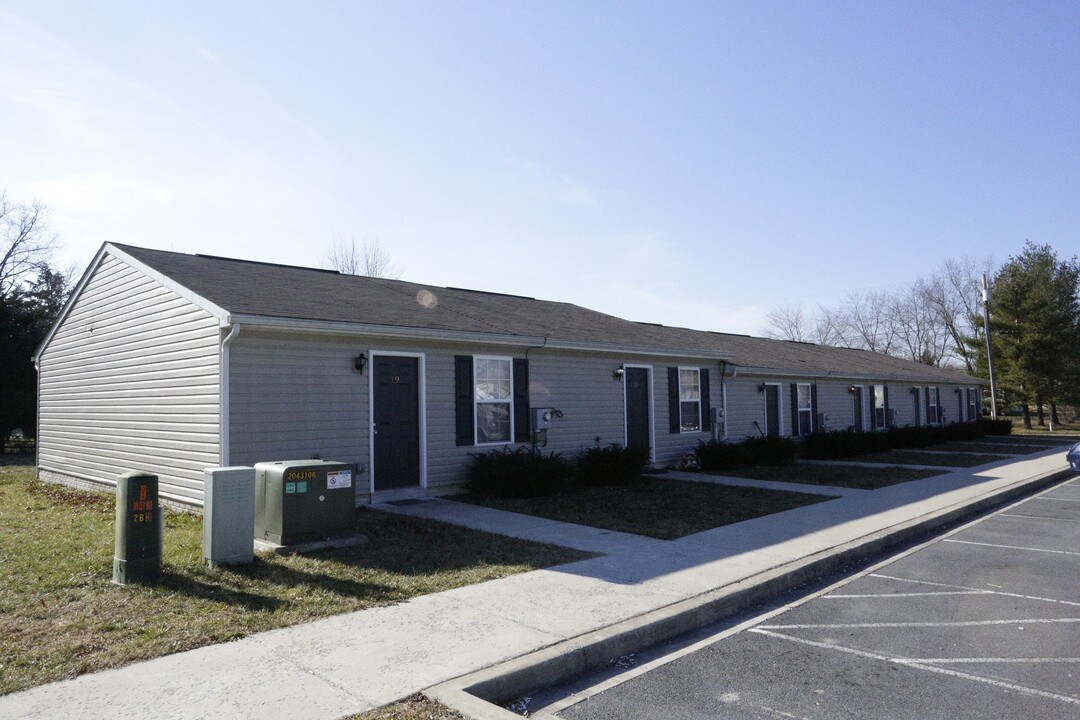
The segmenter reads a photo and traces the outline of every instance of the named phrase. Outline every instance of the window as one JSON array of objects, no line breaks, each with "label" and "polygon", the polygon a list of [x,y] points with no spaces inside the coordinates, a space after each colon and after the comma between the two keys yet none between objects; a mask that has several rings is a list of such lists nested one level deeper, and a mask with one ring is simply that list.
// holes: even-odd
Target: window
[{"label": "window", "polygon": [[679,400],[680,432],[696,432],[702,430],[701,419],[701,392],[700,371],[697,369],[679,368]]},{"label": "window", "polygon": [[926,389],[927,403],[927,424],[939,424],[940,420],[939,387],[929,387]]},{"label": "window", "polygon": [[797,385],[796,395],[797,417],[795,420],[795,435],[800,436],[810,434],[813,430],[812,394],[811,385],[801,383]]},{"label": "window", "polygon": [[967,389],[968,419],[970,421],[974,421],[979,419],[978,400],[978,390],[969,388]]},{"label": "window", "polygon": [[511,442],[513,435],[513,381],[512,362],[511,358],[476,356],[474,360],[474,392],[476,444]]},{"label": "window", "polygon": [[872,413],[873,427],[876,429],[882,429],[887,427],[888,414],[886,405],[885,388],[883,384],[872,385],[873,389],[873,406]]}]

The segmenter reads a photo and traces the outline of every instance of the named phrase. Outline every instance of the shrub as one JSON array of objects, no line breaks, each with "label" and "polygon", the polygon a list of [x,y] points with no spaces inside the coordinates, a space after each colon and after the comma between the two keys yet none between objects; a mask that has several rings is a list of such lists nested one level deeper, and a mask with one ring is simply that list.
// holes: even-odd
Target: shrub
[{"label": "shrub", "polygon": [[470,491],[475,494],[496,497],[535,497],[553,494],[565,486],[570,476],[570,468],[564,459],[557,453],[544,454],[525,447],[515,449],[507,448],[474,455],[467,471]]},{"label": "shrub", "polygon": [[593,447],[585,451],[577,460],[577,479],[585,485],[627,485],[639,477],[648,461],[648,452],[639,448],[626,448],[616,444],[605,447]]},{"label": "shrub", "polygon": [[1008,419],[984,419],[979,420],[976,424],[982,426],[985,435],[1010,435],[1012,432],[1012,422]]},{"label": "shrub", "polygon": [[815,459],[827,459],[848,458],[874,451],[874,446],[880,439],[881,434],[846,430],[831,432],[815,432],[805,438],[802,449],[802,453],[806,458]]},{"label": "shrub", "polygon": [[765,437],[763,438],[751,438],[738,443],[727,443],[714,440],[700,443],[694,451],[704,470],[717,471],[756,465],[791,465],[795,460],[795,443],[788,437]]}]

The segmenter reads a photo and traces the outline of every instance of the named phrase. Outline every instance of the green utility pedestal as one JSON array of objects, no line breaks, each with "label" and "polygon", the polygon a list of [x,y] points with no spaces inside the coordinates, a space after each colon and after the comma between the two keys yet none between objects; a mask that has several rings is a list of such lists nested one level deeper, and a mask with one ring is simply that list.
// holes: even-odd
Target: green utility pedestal
[{"label": "green utility pedestal", "polygon": [[143,472],[128,472],[118,478],[116,498],[115,546],[112,583],[125,586],[128,582],[156,583],[160,577],[162,550],[163,518],[158,493],[158,476]]}]

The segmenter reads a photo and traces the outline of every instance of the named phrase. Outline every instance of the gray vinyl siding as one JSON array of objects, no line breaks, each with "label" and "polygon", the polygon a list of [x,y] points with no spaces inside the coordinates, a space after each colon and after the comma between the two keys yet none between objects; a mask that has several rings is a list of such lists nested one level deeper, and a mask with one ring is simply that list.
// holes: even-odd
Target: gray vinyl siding
[{"label": "gray vinyl siding", "polygon": [[40,357],[38,463],[42,470],[113,486],[118,475],[131,469],[157,473],[164,497],[201,505],[203,469],[220,465],[220,407],[219,330],[216,318],[119,260],[105,254]]},{"label": "gray vinyl siding", "polygon": [[361,374],[354,369],[354,358],[365,345],[349,339],[314,335],[263,332],[242,326],[240,332],[229,345],[230,464],[251,466],[259,462],[318,458],[360,465],[365,472],[357,476],[357,493],[367,493],[368,433],[368,373]]}]

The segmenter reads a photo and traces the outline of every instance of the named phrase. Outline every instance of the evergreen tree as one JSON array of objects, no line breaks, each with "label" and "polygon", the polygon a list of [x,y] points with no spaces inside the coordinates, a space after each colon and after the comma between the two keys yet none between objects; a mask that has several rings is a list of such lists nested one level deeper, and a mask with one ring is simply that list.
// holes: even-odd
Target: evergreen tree
[{"label": "evergreen tree", "polygon": [[[1029,241],[1020,255],[1010,258],[995,276],[991,298],[991,335],[994,348],[996,378],[1009,397],[1025,405],[1025,424],[1030,428],[1029,405],[1068,401],[1075,391],[1080,365],[1080,264],[1075,257],[1066,261],[1060,260],[1049,245],[1038,246]],[[976,348],[979,353],[978,368],[985,368],[985,349]]]}]

